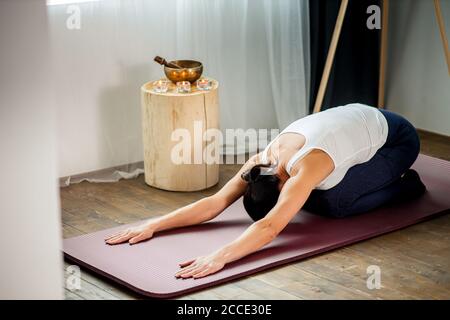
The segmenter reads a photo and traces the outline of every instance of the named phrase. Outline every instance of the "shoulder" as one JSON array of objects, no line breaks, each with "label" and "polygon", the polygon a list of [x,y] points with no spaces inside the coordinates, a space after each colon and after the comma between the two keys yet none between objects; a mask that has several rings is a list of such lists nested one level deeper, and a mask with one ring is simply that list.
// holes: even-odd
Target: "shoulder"
[{"label": "shoulder", "polygon": [[317,185],[332,173],[335,168],[334,162],[330,155],[324,151],[320,149],[312,149],[307,155],[294,164],[291,170],[291,178],[296,177],[303,181],[303,182],[308,181],[315,186]]}]

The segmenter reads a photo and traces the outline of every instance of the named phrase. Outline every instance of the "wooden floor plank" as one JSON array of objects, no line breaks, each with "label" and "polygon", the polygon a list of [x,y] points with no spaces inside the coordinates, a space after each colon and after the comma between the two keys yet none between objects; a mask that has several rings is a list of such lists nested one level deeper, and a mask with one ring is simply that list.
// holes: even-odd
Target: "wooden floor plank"
[{"label": "wooden floor plank", "polygon": [[65,288],[64,293],[65,300],[85,300],[84,298],[78,295],[74,292],[67,289],[66,290]]},{"label": "wooden floor plank", "polygon": [[435,134],[422,130],[418,130],[419,137],[421,142],[421,152],[428,155],[450,161],[450,144],[449,142],[450,138],[446,136]]},{"label": "wooden floor plank", "polygon": [[73,237],[80,235],[85,233],[80,230],[76,229],[76,228],[71,226],[66,223],[63,222],[62,224],[63,234],[63,239]]},{"label": "wooden floor plank", "polygon": [[250,276],[245,278],[234,283],[237,286],[249,292],[255,293],[257,295],[262,299],[288,300],[299,300],[299,297],[279,288],[276,288],[255,277]]}]

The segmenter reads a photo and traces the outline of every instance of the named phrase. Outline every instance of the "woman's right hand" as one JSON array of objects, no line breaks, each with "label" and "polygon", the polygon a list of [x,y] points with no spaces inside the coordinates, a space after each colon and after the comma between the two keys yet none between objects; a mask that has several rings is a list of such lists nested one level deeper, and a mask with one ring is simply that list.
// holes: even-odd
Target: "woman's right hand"
[{"label": "woman's right hand", "polygon": [[105,238],[105,241],[107,244],[114,245],[126,242],[128,241],[131,245],[142,241],[150,239],[153,235],[155,229],[148,223],[146,223],[141,225],[123,230]]}]

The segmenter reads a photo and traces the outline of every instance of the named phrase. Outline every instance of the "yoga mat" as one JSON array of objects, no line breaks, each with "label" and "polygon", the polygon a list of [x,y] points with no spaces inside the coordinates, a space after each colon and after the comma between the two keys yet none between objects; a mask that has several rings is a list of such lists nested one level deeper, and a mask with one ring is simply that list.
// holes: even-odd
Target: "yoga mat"
[{"label": "yoga mat", "polygon": [[159,298],[170,298],[222,283],[270,268],[308,257],[406,227],[437,215],[450,208],[450,162],[437,159],[428,156],[420,155],[413,167],[418,171],[428,190],[426,194],[418,199],[404,204],[381,208],[361,215],[340,219],[327,218],[301,211],[289,224],[275,240],[255,253],[227,265],[218,273],[199,279],[177,279],[173,276],[179,269],[179,263],[192,258],[210,253],[238,237],[252,222],[244,210],[241,198],[215,219],[201,225],[157,233],[151,240],[135,245],[123,244],[114,246],[106,245],[103,240],[105,236],[122,229],[127,226],[122,226],[64,240],[63,247],[66,258],[122,284],[143,295]]}]

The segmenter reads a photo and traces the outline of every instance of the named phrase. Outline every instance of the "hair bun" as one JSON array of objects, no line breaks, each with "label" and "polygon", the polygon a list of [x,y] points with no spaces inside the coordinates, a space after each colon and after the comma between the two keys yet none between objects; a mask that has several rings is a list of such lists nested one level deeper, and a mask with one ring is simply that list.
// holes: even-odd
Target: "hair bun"
[{"label": "hair bun", "polygon": [[263,165],[255,165],[255,166],[248,170],[243,173],[242,172],[241,178],[245,181],[249,183],[251,183],[255,182],[260,175],[261,173],[261,166]]},{"label": "hair bun", "polygon": [[241,178],[246,182],[250,182],[250,170],[248,170],[246,171],[241,174]]}]

